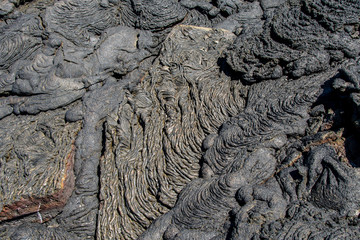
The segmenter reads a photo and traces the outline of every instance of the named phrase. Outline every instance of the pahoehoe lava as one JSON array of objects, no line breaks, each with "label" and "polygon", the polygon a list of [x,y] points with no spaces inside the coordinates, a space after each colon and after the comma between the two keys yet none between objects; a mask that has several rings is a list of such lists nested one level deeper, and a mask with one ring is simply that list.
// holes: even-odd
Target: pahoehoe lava
[{"label": "pahoehoe lava", "polygon": [[256,239],[360,239],[360,1],[353,0],[51,0],[0,0],[0,240],[144,239],[185,240]]}]

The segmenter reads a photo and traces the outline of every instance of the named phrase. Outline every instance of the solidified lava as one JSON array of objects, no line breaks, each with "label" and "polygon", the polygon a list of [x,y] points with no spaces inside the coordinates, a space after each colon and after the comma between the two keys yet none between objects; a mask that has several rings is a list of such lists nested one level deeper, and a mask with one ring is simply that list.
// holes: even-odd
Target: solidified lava
[{"label": "solidified lava", "polygon": [[0,8],[0,239],[54,239],[58,240],[77,239],[285,239],[359,239],[360,187],[360,19],[360,2],[348,0],[213,0],[86,0],[34,1],[1,0]]}]

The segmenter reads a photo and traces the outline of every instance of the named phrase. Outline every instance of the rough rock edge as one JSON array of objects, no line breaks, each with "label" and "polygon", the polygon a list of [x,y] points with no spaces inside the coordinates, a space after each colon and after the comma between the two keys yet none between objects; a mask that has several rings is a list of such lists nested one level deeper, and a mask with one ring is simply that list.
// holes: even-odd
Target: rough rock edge
[{"label": "rough rock edge", "polygon": [[[3,208],[0,214],[0,223],[3,221],[8,220],[33,213],[42,211],[58,209],[64,207],[72,193],[75,185],[75,177],[73,169],[74,164],[75,150],[75,141],[73,141],[70,152],[64,160],[66,162],[66,166],[64,170],[65,173],[61,181],[60,189],[57,189],[52,195],[48,196],[40,197],[30,197],[24,198],[15,202],[10,205],[3,206]],[[40,223],[44,222],[42,219]]]}]

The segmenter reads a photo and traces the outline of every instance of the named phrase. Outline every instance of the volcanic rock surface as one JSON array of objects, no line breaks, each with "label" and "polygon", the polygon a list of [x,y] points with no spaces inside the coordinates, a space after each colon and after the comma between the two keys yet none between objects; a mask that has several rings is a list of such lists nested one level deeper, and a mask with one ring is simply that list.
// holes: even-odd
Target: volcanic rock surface
[{"label": "volcanic rock surface", "polygon": [[15,240],[53,239],[57,240],[80,239],[204,239],[360,239],[360,2],[348,0],[213,0],[72,0],[44,1],[0,0],[0,239]]}]

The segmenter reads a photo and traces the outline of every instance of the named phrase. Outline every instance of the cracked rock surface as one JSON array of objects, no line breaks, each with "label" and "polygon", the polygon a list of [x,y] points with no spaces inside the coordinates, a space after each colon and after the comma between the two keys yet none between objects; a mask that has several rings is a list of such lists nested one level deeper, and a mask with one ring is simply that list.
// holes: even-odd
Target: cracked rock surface
[{"label": "cracked rock surface", "polygon": [[360,239],[360,233],[360,18],[360,1],[306,0],[179,0],[62,0],[56,1],[34,0],[0,0],[0,239],[10,240],[127,239],[210,239]]}]

